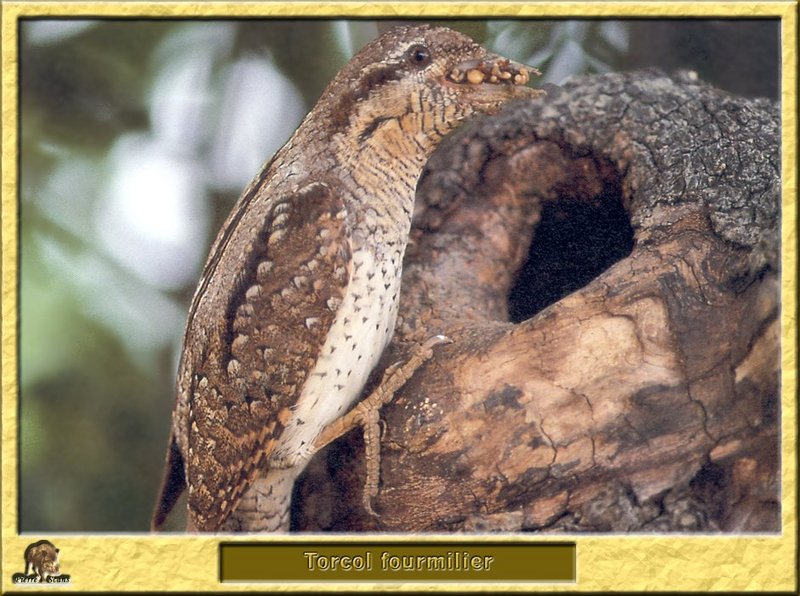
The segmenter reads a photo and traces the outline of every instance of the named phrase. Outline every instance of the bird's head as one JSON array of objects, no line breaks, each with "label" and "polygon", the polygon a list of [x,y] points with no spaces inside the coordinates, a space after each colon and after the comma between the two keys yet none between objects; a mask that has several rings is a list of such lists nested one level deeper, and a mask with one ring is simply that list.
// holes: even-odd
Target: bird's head
[{"label": "bird's head", "polygon": [[338,130],[353,133],[363,142],[382,130],[400,130],[432,148],[441,137],[473,114],[494,112],[511,99],[535,97],[543,92],[526,87],[532,74],[540,74],[536,70],[489,52],[467,36],[447,28],[423,25],[395,27],[365,46],[339,73],[322,95],[330,110],[328,116]]}]

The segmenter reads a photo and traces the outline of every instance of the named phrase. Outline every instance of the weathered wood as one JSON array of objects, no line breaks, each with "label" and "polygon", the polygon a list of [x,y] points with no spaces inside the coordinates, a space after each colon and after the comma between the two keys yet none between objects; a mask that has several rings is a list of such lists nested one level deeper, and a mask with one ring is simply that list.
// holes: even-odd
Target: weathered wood
[{"label": "weathered wood", "polygon": [[[412,241],[406,258],[399,330],[384,363],[403,358],[409,344],[442,332],[452,338],[383,411],[381,491],[374,503],[380,519],[367,518],[360,505],[364,466],[358,431],[320,453],[296,488],[293,527],[298,530],[431,532],[436,531],[775,531],[779,529],[779,157],[779,114],[772,102],[731,97],[684,74],[673,78],[653,72],[587,77],[550,90],[546,98],[517,105],[455,133],[432,158],[419,186]],[[536,231],[565,225],[580,208],[596,214],[619,212],[609,219],[593,219],[621,240],[596,252],[632,251],[609,268],[602,255],[564,251],[565,277],[550,262],[537,264]],[[517,294],[534,291],[555,301],[539,312],[508,315],[511,289]],[[593,279],[579,287],[574,280],[588,273]],[[592,218],[578,237],[595,232]]]}]

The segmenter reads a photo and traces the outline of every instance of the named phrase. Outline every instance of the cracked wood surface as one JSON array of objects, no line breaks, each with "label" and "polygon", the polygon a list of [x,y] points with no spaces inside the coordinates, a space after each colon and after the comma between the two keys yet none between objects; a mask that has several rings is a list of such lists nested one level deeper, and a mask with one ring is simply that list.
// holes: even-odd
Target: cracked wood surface
[{"label": "cracked wood surface", "polygon": [[[648,72],[586,77],[549,90],[543,99],[511,106],[498,116],[482,119],[449,138],[432,158],[419,186],[412,241],[406,259],[397,336],[382,362],[387,365],[405,356],[411,345],[443,332],[455,343],[437,348],[433,357],[383,410],[381,489],[373,503],[381,518],[371,520],[360,507],[364,465],[361,438],[355,431],[320,454],[297,485],[292,529],[303,531],[779,531],[780,491],[778,478],[779,428],[779,118],[777,106],[765,100],[744,100],[716,90],[689,76]],[[536,260],[536,235],[548,219],[569,221],[570,205],[585,205],[599,213],[624,206],[624,226],[632,233],[630,254],[543,309],[510,323],[508,295],[515,284],[530,293],[550,291],[551,273],[543,267],[520,280],[523,263]]]}]

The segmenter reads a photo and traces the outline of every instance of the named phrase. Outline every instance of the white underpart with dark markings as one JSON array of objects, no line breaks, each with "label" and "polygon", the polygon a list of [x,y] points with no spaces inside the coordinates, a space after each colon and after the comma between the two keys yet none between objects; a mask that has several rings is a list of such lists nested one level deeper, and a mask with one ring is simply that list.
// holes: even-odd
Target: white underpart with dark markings
[{"label": "white underpart with dark markings", "polygon": [[[393,255],[386,260],[390,267],[378,266],[372,250],[362,250],[354,253],[351,283],[341,304],[332,304],[338,313],[321,352],[321,356],[305,384],[301,395],[269,460],[270,467],[263,476],[256,478],[251,487],[244,495],[235,513],[223,527],[227,531],[248,530],[266,532],[285,531],[289,524],[291,493],[296,479],[304,469],[312,453],[309,448],[323,427],[343,415],[356,402],[367,379],[393,335],[397,315],[404,244],[392,248]],[[276,515],[264,516],[265,510],[274,510]]]},{"label": "white underpart with dark markings", "polygon": [[357,399],[368,378],[393,334],[397,312],[397,300],[400,278],[399,272],[381,274],[371,250],[362,250],[354,254],[351,281],[336,318],[321,351],[321,355],[303,388],[301,395],[269,462],[275,467],[287,467],[304,463],[310,454],[309,447],[322,429],[349,409]]}]

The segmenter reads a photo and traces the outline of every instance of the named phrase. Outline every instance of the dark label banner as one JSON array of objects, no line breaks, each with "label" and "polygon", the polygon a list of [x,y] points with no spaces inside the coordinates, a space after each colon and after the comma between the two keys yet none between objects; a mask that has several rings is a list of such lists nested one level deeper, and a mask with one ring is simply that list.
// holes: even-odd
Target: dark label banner
[{"label": "dark label banner", "polygon": [[220,581],[225,582],[327,582],[358,582],[362,581],[421,582],[455,581],[464,582],[574,582],[576,578],[576,543],[462,542],[436,542],[414,543],[401,542],[295,543],[220,543]]}]

